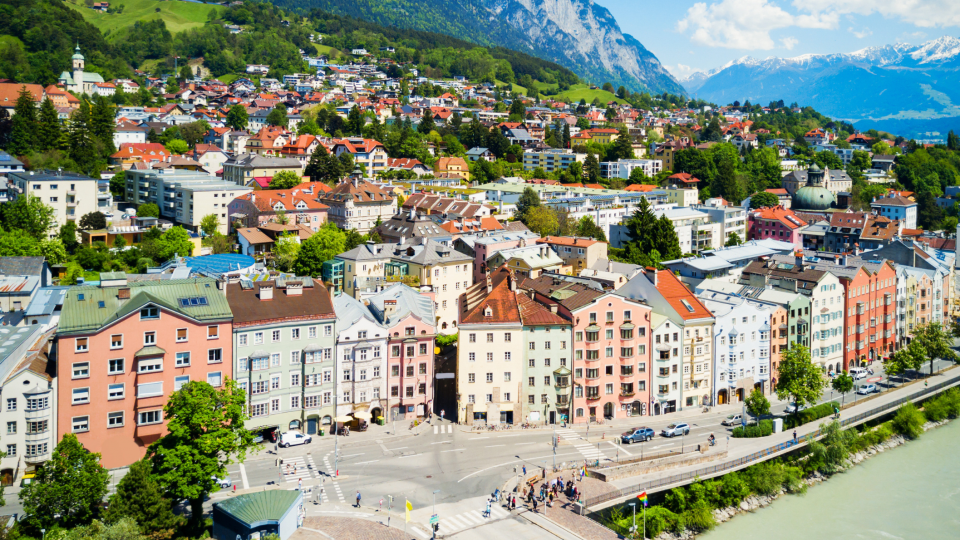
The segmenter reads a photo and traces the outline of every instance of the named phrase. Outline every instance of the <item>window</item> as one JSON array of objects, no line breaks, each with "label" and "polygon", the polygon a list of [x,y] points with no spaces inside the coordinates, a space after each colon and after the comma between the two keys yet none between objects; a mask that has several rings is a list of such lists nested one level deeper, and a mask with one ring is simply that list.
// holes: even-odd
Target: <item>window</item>
[{"label": "window", "polygon": [[109,384],[108,387],[108,400],[124,399],[125,395],[125,383]]},{"label": "window", "polygon": [[614,333],[612,329],[607,329],[605,332],[605,339],[610,340],[614,339]]},{"label": "window", "polygon": [[300,351],[291,351],[290,364],[295,365],[300,364]]},{"label": "window", "polygon": [[494,341],[494,334],[492,333],[487,333],[486,336],[486,342],[489,343],[493,343]]},{"label": "window", "polygon": [[324,328],[324,336],[327,337],[331,337],[332,335],[332,325],[325,325]]},{"label": "window", "polygon": [[[218,363],[222,362],[222,349],[219,348],[215,349],[208,349],[208,363]],[[274,353],[277,357],[277,361],[274,365],[279,365],[279,353]]]},{"label": "window", "polygon": [[143,425],[156,424],[162,422],[161,409],[155,410],[140,412],[138,416],[138,425]]},{"label": "window", "polygon": [[43,420],[41,421],[30,421],[26,422],[27,430],[27,434],[37,434],[44,433],[48,431],[48,420]]},{"label": "window", "polygon": [[7,422],[7,428],[6,433],[9,434],[16,434],[17,432],[16,426],[16,422]]},{"label": "window", "polygon": [[174,386],[175,391],[179,390],[186,384],[190,381],[190,375],[179,376],[175,377]]},{"label": "window", "polygon": [[152,358],[148,359],[138,360],[138,373],[146,373],[157,372],[162,371],[162,358]]},{"label": "window", "polygon": [[86,352],[88,349],[88,338],[77,338],[75,344],[75,352]]},{"label": "window", "polygon": [[486,355],[486,359],[488,362],[492,362],[493,360],[493,353],[491,352],[487,352]]},{"label": "window", "polygon": [[422,355],[426,355],[427,353],[427,344],[423,343],[422,342],[419,346],[419,354]]},{"label": "window", "polygon": [[472,362],[476,361],[476,353],[472,352],[471,352],[469,353],[468,354],[468,361]]},{"label": "window", "polygon": [[124,411],[119,411],[117,412],[112,412],[108,413],[108,428],[120,427],[124,425]]},{"label": "window", "polygon": [[89,416],[81,416],[77,417],[72,417],[72,432],[76,433],[89,431]]},{"label": "window", "polygon": [[410,398],[414,397],[414,388],[411,386],[407,386],[405,390],[405,397]]},{"label": "window", "polygon": [[144,346],[151,346],[156,344],[156,331],[151,331],[149,332],[144,332]]},{"label": "window", "polygon": [[358,334],[358,339],[366,339],[367,337],[367,331],[359,331]]},{"label": "window", "polygon": [[111,335],[111,349],[115,349],[122,348],[123,344],[123,337],[121,333],[117,335]]},{"label": "window", "polygon": [[468,336],[468,341],[471,343],[475,343],[476,341],[476,334],[474,333],[470,333]]},{"label": "window", "polygon": [[160,319],[160,315],[159,308],[155,307],[145,307],[140,310],[140,320]]},{"label": "window", "polygon": [[188,339],[188,328],[177,329],[176,338],[176,342],[186,342]]},{"label": "window", "polygon": [[291,329],[291,338],[295,340],[296,340],[300,339],[300,329],[298,328],[295,328]]},{"label": "window", "polygon": [[254,344],[262,344],[263,342],[263,336],[264,338],[263,332],[255,332],[254,335]]},{"label": "window", "polygon": [[509,332],[508,332],[504,334],[504,341],[510,343],[508,342],[512,342],[512,334]]},{"label": "window", "polygon": [[190,365],[190,352],[178,352],[176,354],[175,367],[186,367]]},{"label": "window", "polygon": [[246,346],[248,342],[247,334],[240,334],[238,337],[238,345],[241,346]]},{"label": "window", "polygon": [[511,380],[511,372],[504,372],[504,382],[510,382]]},{"label": "window", "polygon": [[85,387],[81,388],[76,388],[72,390],[72,404],[84,404],[90,402],[90,396],[89,387]]},{"label": "window", "polygon": [[89,362],[83,362],[81,363],[74,363],[73,365],[72,378],[75,379],[89,378]]},{"label": "window", "polygon": [[211,386],[216,387],[220,387],[222,384],[222,379],[221,372],[212,372],[207,374],[207,381]]},{"label": "window", "polygon": [[124,359],[112,359],[108,361],[108,375],[121,374],[124,372]]},{"label": "window", "polygon": [[158,381],[158,382],[139,384],[137,390],[137,397],[140,398],[154,397],[163,395],[163,381]]}]

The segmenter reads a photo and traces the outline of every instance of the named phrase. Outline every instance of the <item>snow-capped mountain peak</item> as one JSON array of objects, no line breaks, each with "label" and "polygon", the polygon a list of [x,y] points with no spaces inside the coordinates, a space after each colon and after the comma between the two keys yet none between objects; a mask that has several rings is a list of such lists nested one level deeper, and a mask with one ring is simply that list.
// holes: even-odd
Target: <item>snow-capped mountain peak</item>
[{"label": "snow-capped mountain peak", "polygon": [[941,62],[955,58],[960,52],[960,40],[951,36],[944,36],[937,39],[926,42],[910,53],[910,57],[922,64],[926,64],[936,62]]}]

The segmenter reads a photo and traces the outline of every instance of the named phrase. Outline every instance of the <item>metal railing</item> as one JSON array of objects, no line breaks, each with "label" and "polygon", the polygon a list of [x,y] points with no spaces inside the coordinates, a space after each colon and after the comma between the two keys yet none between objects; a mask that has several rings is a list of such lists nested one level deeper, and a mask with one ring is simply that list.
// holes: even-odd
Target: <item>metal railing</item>
[{"label": "metal railing", "polygon": [[[786,450],[821,438],[821,429],[816,431],[786,442],[775,445],[732,461],[642,483],[632,487],[624,488],[586,499],[581,509],[581,515],[586,514],[589,507],[609,501],[646,491],[650,491],[663,486],[674,484],[724,471],[738,468],[745,464],[762,461],[768,457]],[[960,374],[946,381],[932,385],[919,391],[863,413],[841,420],[841,427],[857,424],[878,414],[897,408],[903,404],[938,392],[944,388],[954,385],[960,379]]]}]

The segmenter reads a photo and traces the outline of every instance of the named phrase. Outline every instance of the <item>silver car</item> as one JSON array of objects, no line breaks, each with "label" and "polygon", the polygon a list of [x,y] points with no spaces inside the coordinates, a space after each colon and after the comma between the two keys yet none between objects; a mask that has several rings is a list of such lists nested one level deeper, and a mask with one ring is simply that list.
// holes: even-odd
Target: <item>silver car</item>
[{"label": "silver car", "polygon": [[680,435],[685,435],[690,433],[690,426],[686,423],[674,423],[669,425],[661,431],[661,436],[666,437],[674,437]]}]

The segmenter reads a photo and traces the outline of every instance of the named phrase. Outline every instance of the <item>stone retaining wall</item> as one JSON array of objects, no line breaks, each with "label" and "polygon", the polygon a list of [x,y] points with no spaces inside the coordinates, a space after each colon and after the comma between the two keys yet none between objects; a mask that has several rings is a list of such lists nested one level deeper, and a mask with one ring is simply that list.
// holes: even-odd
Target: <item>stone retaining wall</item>
[{"label": "stone retaining wall", "polygon": [[727,457],[727,451],[718,451],[702,453],[698,452],[652,460],[636,461],[628,464],[600,469],[587,469],[590,476],[605,482],[661,471],[683,466],[706,463]]}]

